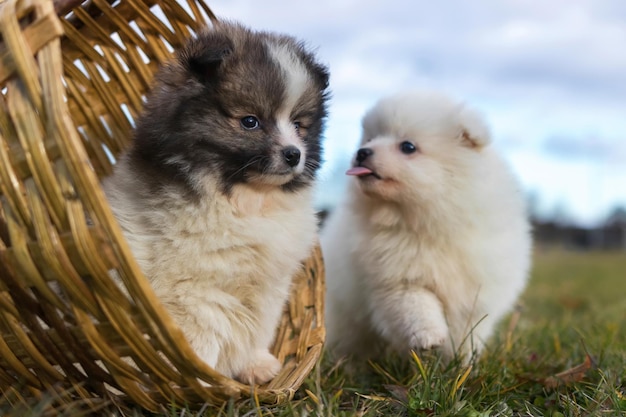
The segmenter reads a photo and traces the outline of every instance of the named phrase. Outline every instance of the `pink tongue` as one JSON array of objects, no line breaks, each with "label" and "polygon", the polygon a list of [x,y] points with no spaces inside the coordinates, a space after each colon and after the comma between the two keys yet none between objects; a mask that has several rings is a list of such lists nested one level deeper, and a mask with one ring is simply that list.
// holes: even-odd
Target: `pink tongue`
[{"label": "pink tongue", "polygon": [[347,170],[346,175],[361,176],[363,176],[368,175],[373,173],[373,171],[365,167],[361,167],[357,166],[358,167],[354,167]]}]

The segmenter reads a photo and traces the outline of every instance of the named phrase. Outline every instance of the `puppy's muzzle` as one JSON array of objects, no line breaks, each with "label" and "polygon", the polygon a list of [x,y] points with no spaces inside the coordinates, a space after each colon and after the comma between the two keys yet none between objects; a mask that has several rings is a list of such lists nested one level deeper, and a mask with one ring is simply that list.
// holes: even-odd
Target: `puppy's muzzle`
[{"label": "puppy's muzzle", "polygon": [[298,165],[300,161],[301,157],[301,151],[297,147],[293,146],[288,146],[282,149],[282,153],[284,161],[292,168]]}]

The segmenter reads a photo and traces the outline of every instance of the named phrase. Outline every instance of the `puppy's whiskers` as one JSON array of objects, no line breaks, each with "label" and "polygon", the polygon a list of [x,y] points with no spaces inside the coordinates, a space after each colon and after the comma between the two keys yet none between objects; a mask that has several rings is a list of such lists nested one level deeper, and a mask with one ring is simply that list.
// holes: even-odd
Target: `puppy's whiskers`
[{"label": "puppy's whiskers", "polygon": [[311,178],[314,178],[316,173],[318,169],[321,165],[321,162],[312,160],[306,160],[305,163],[305,169],[303,173],[305,175]]},{"label": "puppy's whiskers", "polygon": [[227,180],[230,180],[238,175],[243,172],[250,167],[255,164],[262,161],[266,157],[262,155],[255,155],[242,166],[227,177]]}]

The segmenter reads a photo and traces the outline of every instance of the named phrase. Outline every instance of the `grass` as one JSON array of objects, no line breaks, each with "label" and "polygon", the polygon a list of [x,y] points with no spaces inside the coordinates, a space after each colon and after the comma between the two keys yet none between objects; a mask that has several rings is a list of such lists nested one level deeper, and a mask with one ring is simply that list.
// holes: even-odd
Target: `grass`
[{"label": "grass", "polygon": [[[531,281],[521,300],[521,308],[504,321],[482,357],[469,367],[456,362],[444,365],[435,353],[422,353],[398,357],[386,357],[374,363],[359,365],[325,356],[290,404],[278,407],[255,406],[252,401],[240,405],[228,404],[220,409],[207,408],[200,413],[174,407],[166,416],[308,416],[465,416],[469,417],[498,416],[613,416],[626,415],[626,253],[577,253],[554,250],[537,253]],[[34,406],[24,406],[10,414],[36,416],[45,414],[41,403]],[[109,409],[111,414],[141,416],[140,411]],[[0,406],[0,412],[7,412],[6,407]]]}]

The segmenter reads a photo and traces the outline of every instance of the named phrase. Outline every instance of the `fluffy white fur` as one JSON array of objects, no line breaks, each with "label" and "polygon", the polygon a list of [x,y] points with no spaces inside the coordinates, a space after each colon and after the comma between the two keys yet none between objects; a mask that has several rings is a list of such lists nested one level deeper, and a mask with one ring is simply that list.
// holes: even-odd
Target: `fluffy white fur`
[{"label": "fluffy white fur", "polygon": [[190,205],[175,187],[152,198],[141,192],[143,184],[127,171],[129,167],[122,159],[114,176],[104,184],[108,197],[133,252],[144,274],[149,277],[156,294],[185,334],[195,352],[209,365],[223,374],[250,383],[265,382],[277,374],[282,365],[268,350],[294,275],[312,248],[317,228],[316,217],[312,208],[310,190],[289,194],[277,188],[263,189],[247,185],[236,185],[230,198],[226,198],[209,178],[204,185],[206,193],[216,198],[201,200],[198,205]]},{"label": "fluffy white fur", "polygon": [[[504,161],[492,147],[488,128],[477,113],[439,94],[410,92],[382,99],[364,116],[361,148],[370,148],[373,154],[360,164],[377,174],[352,178],[346,198],[332,214],[322,232],[322,243],[326,264],[328,293],[327,302],[328,345],[337,353],[368,357],[390,348],[403,353],[416,349],[440,348],[449,359],[457,351],[468,359],[471,351],[480,351],[500,318],[511,309],[525,285],[530,265],[531,241],[522,192]],[[417,152],[404,154],[399,147],[406,141],[416,145]]]}]

